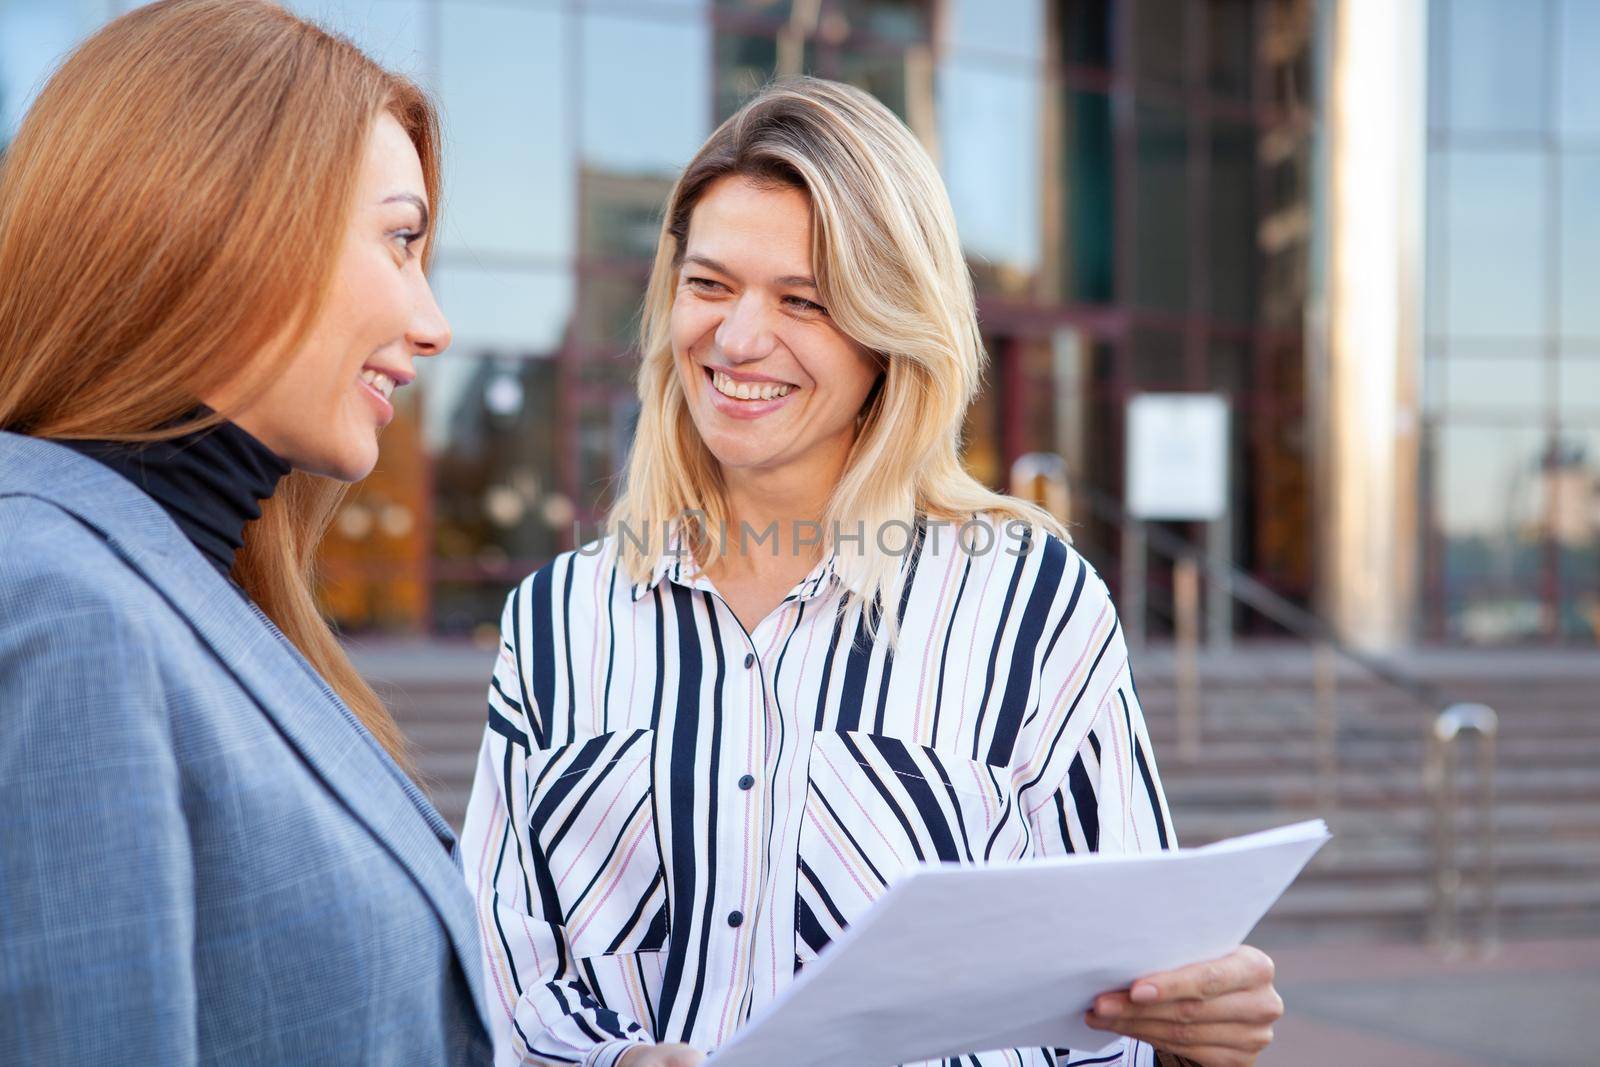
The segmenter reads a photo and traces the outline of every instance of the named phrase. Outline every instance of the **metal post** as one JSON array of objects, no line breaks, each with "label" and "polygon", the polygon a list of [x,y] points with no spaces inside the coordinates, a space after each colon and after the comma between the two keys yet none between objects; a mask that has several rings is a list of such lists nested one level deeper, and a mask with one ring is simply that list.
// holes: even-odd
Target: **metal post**
[{"label": "metal post", "polygon": [[1174,568],[1178,750],[1180,758],[1187,763],[1199,759],[1200,741],[1198,656],[1199,630],[1199,567],[1194,557],[1186,555],[1176,561]]},{"label": "metal post", "polygon": [[1426,784],[1434,794],[1434,864],[1429,925],[1431,942],[1450,954],[1460,953],[1459,918],[1460,889],[1463,879],[1456,853],[1455,741],[1468,730],[1479,734],[1478,808],[1480,843],[1478,862],[1479,918],[1478,935],[1480,951],[1486,954],[1495,950],[1498,932],[1493,779],[1498,721],[1495,711],[1482,704],[1457,704],[1441,712],[1433,724],[1426,767]]}]

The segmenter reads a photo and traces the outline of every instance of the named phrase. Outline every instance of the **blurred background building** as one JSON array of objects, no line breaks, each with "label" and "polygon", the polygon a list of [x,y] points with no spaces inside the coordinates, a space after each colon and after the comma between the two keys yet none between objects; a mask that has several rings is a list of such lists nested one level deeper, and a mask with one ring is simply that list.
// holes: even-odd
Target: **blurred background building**
[{"label": "blurred background building", "polygon": [[[966,428],[968,466],[999,488],[1020,456],[1062,456],[1077,544],[1113,584],[1130,631],[1156,638],[1138,657],[1140,689],[1183,840],[1190,845],[1308,815],[1327,817],[1337,836],[1253,937],[1275,947],[1291,1013],[1265,1063],[1474,1065],[1592,1061],[1587,1021],[1600,986],[1600,473],[1600,95],[1600,0],[296,0],[292,4],[428,86],[443,106],[448,174],[433,279],[456,340],[400,397],[377,471],[349,499],[324,547],[324,597],[405,726],[440,810],[459,824],[482,724],[487,652],[506,589],[597,524],[632,437],[634,329],[663,204],[677,174],[714,127],[771,77],[805,71],[862,85],[899,113],[933,153],[948,184],[977,286],[991,368]],[[1226,524],[1126,524],[1125,408],[1146,392],[1220,393],[1230,406]],[[57,59],[129,0],[0,0],[0,147]],[[1438,744],[1465,699],[1501,713],[1495,788],[1469,774],[1452,795]],[[1451,899],[1493,915],[1513,944],[1492,963],[1416,955],[1423,932],[1447,933]],[[1204,551],[1218,567],[1204,581],[1220,637],[1200,656],[1165,642],[1181,612],[1173,561]]]},{"label": "blurred background building", "polygon": [[[1600,77],[1582,55],[1600,45],[1600,8],[1590,0],[1436,0],[1385,5],[1402,14],[1341,34],[1338,0],[299,0],[293,4],[429,86],[445,111],[448,179],[434,280],[457,341],[404,396],[376,475],[351,498],[325,547],[327,605],[350,631],[464,634],[495,620],[505,588],[596,524],[631,438],[633,327],[663,203],[676,174],[715,125],[772,76],[805,71],[866,87],[903,116],[941,163],[977,280],[992,369],[967,429],[969,467],[998,488],[1018,455],[1045,450],[1067,458],[1079,542],[1114,582],[1121,569],[1113,506],[1122,498],[1124,404],[1138,391],[1220,391],[1232,406],[1230,560],[1274,591],[1332,617],[1352,639],[1382,648],[1429,642],[1594,642],[1600,622],[1600,316],[1584,289],[1600,278],[1600,191]],[[1351,244],[1352,254],[1396,257],[1426,283],[1403,292],[1402,336],[1390,352],[1338,341],[1342,303],[1328,271],[1364,208],[1358,176],[1341,202],[1338,73],[1374,61],[1426,79],[1425,90],[1384,104],[1417,194],[1371,210],[1399,212],[1393,249]],[[126,0],[0,0],[0,144],[56,59]],[[1389,544],[1373,591],[1355,603],[1339,597],[1376,573],[1340,509],[1395,482],[1404,496],[1380,516]],[[1338,380],[1367,382],[1375,372],[1401,387],[1382,407],[1340,400]],[[1150,626],[1160,632],[1165,571],[1153,568]],[[1364,450],[1340,435],[1356,422],[1390,443]],[[1228,620],[1242,634],[1272,627],[1243,607]],[[1410,215],[1426,244],[1404,240]]]}]

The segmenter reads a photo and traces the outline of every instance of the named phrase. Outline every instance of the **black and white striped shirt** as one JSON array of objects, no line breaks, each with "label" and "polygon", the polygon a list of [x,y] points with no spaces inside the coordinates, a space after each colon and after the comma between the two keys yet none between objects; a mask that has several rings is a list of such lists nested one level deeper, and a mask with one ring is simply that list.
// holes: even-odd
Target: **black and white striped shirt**
[{"label": "black and white striped shirt", "polygon": [[[969,863],[1086,851],[1139,852],[1174,846],[1171,825],[1113,607],[1103,581],[1073,549],[1055,537],[1010,542],[995,524],[990,552],[959,544],[953,527],[928,524],[906,558],[898,642],[891,650],[886,627],[867,640],[860,597],[848,591],[830,556],[750,633],[683,557],[664,553],[648,581],[632,585],[617,565],[614,542],[558,557],[510,594],[462,849],[484,936],[499,1063],[577,1063],[610,1067],[632,1041],[679,1041],[714,1050],[907,869],[924,861]],[[960,1059],[976,1067],[1092,1062],[1063,1050],[1019,1049]],[[1100,1064],[1154,1064],[1150,1048],[1132,1041]]]}]

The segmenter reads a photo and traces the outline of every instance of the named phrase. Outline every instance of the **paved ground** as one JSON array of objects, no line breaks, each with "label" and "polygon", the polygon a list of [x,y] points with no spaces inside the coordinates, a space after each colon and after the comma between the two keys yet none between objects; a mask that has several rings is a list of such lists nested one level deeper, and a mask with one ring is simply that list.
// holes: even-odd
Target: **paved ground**
[{"label": "paved ground", "polygon": [[1415,946],[1330,945],[1266,947],[1278,962],[1280,986],[1289,1009],[1274,1046],[1261,1060],[1262,1067],[1388,1067],[1575,1067],[1600,1063],[1600,939],[1510,943],[1489,959],[1449,959]]}]

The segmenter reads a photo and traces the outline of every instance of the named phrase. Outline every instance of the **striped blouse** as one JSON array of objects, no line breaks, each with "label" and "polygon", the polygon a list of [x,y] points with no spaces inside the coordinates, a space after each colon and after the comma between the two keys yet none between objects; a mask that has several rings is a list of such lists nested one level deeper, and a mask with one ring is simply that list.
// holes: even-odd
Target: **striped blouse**
[{"label": "striped blouse", "polygon": [[[1119,625],[1103,581],[1073,549],[1055,537],[1013,539],[986,521],[993,538],[960,545],[953,527],[925,524],[902,562],[898,642],[891,649],[886,626],[869,639],[860,598],[826,558],[750,633],[686,558],[664,552],[649,580],[633,585],[619,569],[611,539],[558,557],[509,594],[488,701],[488,721],[462,841],[483,932],[499,1064],[572,1063],[610,1067],[634,1041],[680,1041],[712,1051],[771,999],[901,873],[920,862],[972,863],[1089,851],[1141,852],[1175,844]],[[1019,1048],[949,1061],[975,1067],[1155,1063],[1150,1047],[1129,1040],[1113,1055]]]}]

